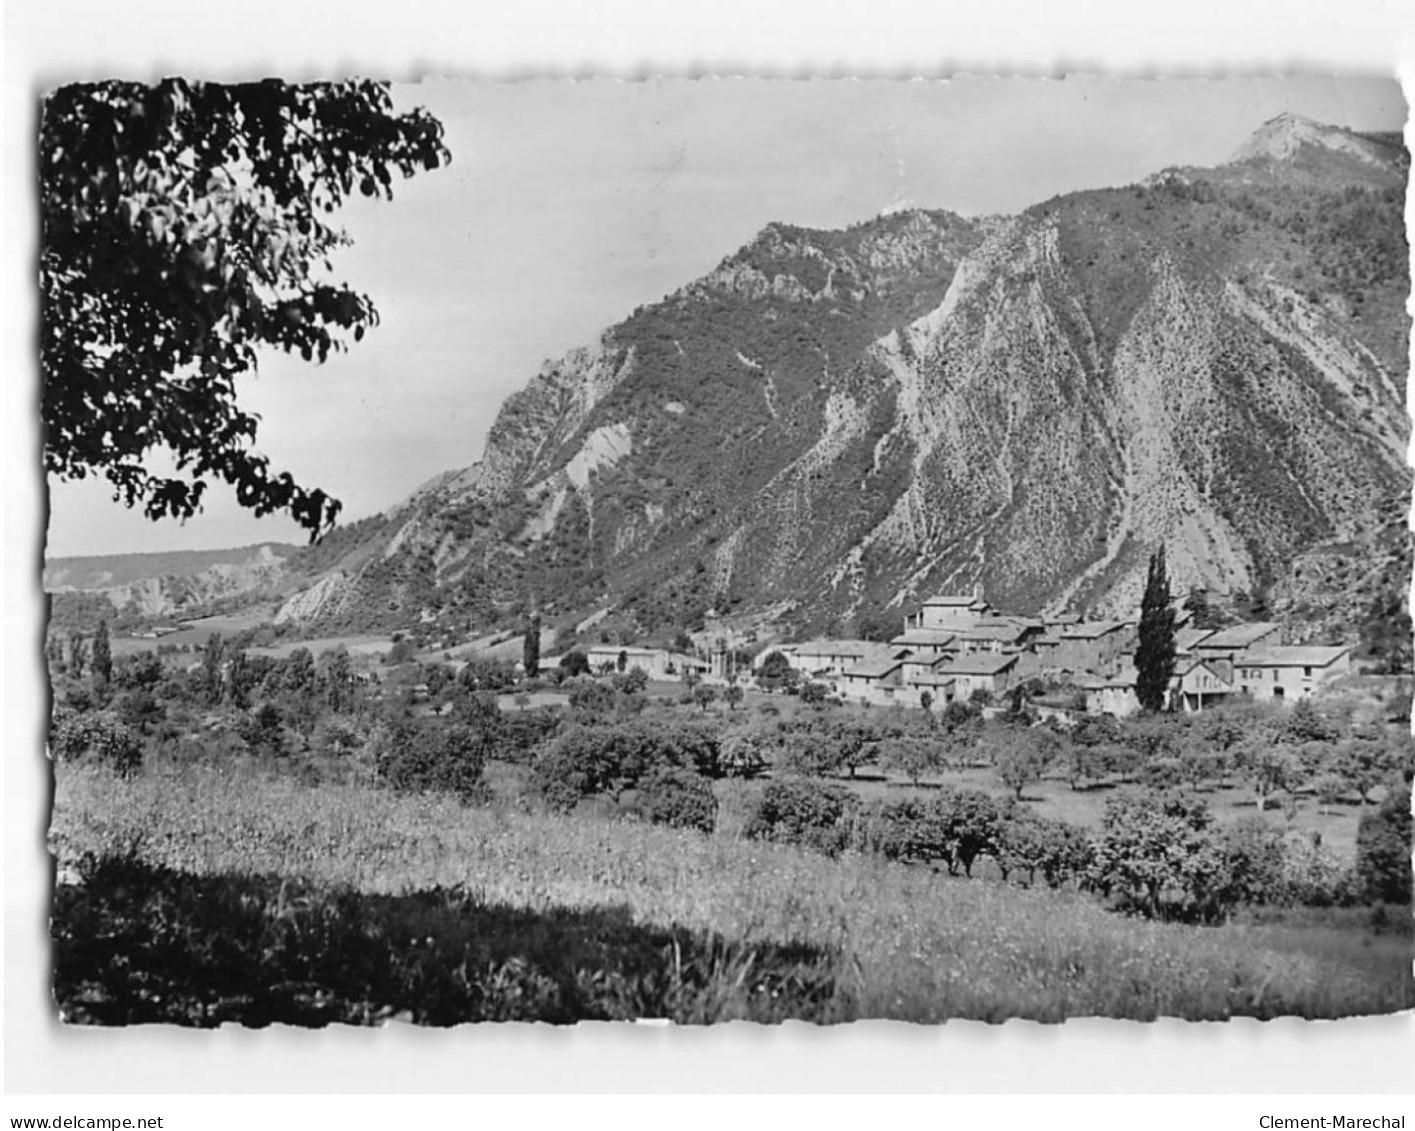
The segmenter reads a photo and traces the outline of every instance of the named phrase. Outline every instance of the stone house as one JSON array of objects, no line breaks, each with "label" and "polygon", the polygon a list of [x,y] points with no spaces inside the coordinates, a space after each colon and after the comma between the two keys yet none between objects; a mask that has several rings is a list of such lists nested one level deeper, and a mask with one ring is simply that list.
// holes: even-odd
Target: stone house
[{"label": "stone house", "polygon": [[587,656],[591,672],[618,671],[621,654],[624,660],[623,670],[628,671],[635,667],[643,669],[650,679],[657,681],[671,681],[681,679],[686,671],[693,670],[700,674],[706,673],[711,666],[707,661],[667,649],[609,645],[598,645],[588,649]]},{"label": "stone house", "polygon": [[1229,700],[1237,689],[1230,678],[1224,672],[1225,665],[1192,657],[1178,661],[1171,693],[1177,697],[1179,708],[1187,712],[1200,712],[1207,708],[1216,707]]},{"label": "stone house", "polygon": [[905,619],[905,631],[916,628],[955,631],[965,630],[992,613],[990,606],[983,599],[979,590],[970,595],[941,595],[925,600],[918,613]]},{"label": "stone house", "polygon": [[891,657],[894,650],[889,645],[869,641],[820,639],[778,648],[790,664],[805,677],[828,679],[840,675],[846,670],[868,662],[884,660]]},{"label": "stone house", "polygon": [[896,701],[898,694],[905,686],[902,675],[904,665],[901,660],[883,659],[863,662],[842,672],[835,682],[836,692],[843,696],[867,701],[888,703]]},{"label": "stone house", "polygon": [[1267,648],[1281,643],[1282,625],[1272,622],[1252,622],[1215,631],[1192,643],[1188,650],[1199,658],[1212,661],[1221,661],[1232,664],[1239,653],[1261,648]]},{"label": "stone house", "polygon": [[934,670],[936,675],[952,679],[954,683],[954,698],[965,700],[970,698],[975,691],[984,690],[995,696],[1002,694],[1011,686],[1019,659],[1017,655],[977,652],[954,657]]},{"label": "stone house", "polygon": [[1134,648],[1137,628],[1133,622],[1119,621],[1097,621],[1076,624],[1062,629],[1060,643],[1054,650],[1053,660],[1056,668],[1077,672],[1089,672],[1106,675],[1119,670],[1122,655]]},{"label": "stone house", "polygon": [[1257,701],[1304,699],[1310,697],[1322,684],[1351,672],[1350,648],[1339,646],[1272,646],[1248,650],[1233,657],[1234,681],[1240,691],[1249,694]]}]

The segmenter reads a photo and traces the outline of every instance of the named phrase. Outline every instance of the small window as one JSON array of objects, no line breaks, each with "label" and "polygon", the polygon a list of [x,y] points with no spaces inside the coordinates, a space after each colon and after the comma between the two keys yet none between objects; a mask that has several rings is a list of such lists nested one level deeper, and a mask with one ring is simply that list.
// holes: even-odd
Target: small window
[{"label": "small window", "polygon": [[1312,670],[1311,666],[1304,666],[1304,677],[1309,678],[1312,676]]}]

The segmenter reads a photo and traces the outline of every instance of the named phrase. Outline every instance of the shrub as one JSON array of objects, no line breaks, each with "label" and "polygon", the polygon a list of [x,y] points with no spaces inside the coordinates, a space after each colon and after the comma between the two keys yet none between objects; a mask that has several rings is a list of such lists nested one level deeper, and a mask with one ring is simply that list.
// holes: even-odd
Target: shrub
[{"label": "shrub", "polygon": [[125,777],[138,771],[142,763],[142,745],[138,735],[114,716],[106,712],[72,716],[58,721],[53,729],[50,744],[52,754],[59,761],[93,760]]},{"label": "shrub", "polygon": [[924,862],[951,858],[951,847],[946,826],[939,820],[940,811],[915,798],[907,798],[896,801],[877,803],[858,814],[855,842],[861,849],[878,853],[891,860],[910,860]]},{"label": "shrub", "polygon": [[559,661],[559,667],[566,678],[590,674],[590,666],[587,655],[582,651],[575,649],[564,654]]},{"label": "shrub", "polygon": [[946,863],[949,873],[955,875],[960,867],[970,877],[972,866],[981,855],[998,856],[1002,828],[1009,812],[990,795],[981,791],[947,789],[926,800],[910,798],[875,805],[857,816],[855,841],[859,847],[896,859]]},{"label": "shrub", "polygon": [[770,738],[755,728],[735,730],[722,737],[720,744],[720,765],[725,776],[749,778],[760,774],[768,765],[767,751],[775,744]]},{"label": "shrub", "polygon": [[402,791],[431,791],[452,793],[466,802],[479,796],[484,765],[489,752],[487,735],[471,726],[433,718],[403,721],[389,728],[386,741],[380,743],[375,762],[377,778],[392,788]]},{"label": "shrub", "polygon": [[1142,792],[1108,800],[1087,878],[1092,886],[1106,895],[1115,897],[1122,909],[1134,911],[1152,918],[1211,919],[1223,908],[1230,879],[1223,847],[1211,829],[1213,819],[1205,803],[1185,795]]},{"label": "shrub", "polygon": [[1221,839],[1226,883],[1223,893],[1225,905],[1277,903],[1285,902],[1290,894],[1285,872],[1287,849],[1283,832],[1255,814],[1240,820],[1223,831]]},{"label": "shrub", "polygon": [[649,681],[648,674],[642,667],[636,665],[623,672],[616,672],[611,677],[611,685],[615,691],[627,694],[641,693],[646,689]]},{"label": "shrub", "polygon": [[526,763],[531,761],[542,746],[559,732],[562,724],[562,713],[553,709],[540,709],[502,713],[499,720],[499,741],[496,745],[496,756],[508,761]]},{"label": "shrub", "polygon": [[706,777],[721,776],[720,753],[716,733],[707,726],[636,716],[611,723],[596,722],[573,725],[549,742],[535,758],[534,767],[543,795],[552,808],[568,811],[582,798],[600,793],[616,797],[637,785],[652,769],[674,767],[691,770]]},{"label": "shrub", "polygon": [[614,708],[616,697],[613,689],[588,677],[582,677],[567,683],[569,706],[576,715],[593,717],[609,713]]},{"label": "shrub", "polygon": [[996,855],[1002,826],[1006,812],[991,794],[976,790],[946,790],[928,803],[942,824],[949,849],[948,870],[953,875],[961,865],[965,874],[971,877],[971,868],[979,855]]},{"label": "shrub", "polygon": [[1289,834],[1285,844],[1282,884],[1288,902],[1316,907],[1350,906],[1363,900],[1363,886],[1355,869],[1343,866],[1337,858],[1320,846],[1320,836],[1302,836]]},{"label": "shrub", "polygon": [[1412,845],[1411,790],[1408,786],[1393,789],[1373,813],[1363,815],[1358,826],[1357,843],[1357,875],[1368,900],[1407,904],[1412,898],[1411,860]]},{"label": "shrub", "polygon": [[639,784],[637,806],[640,812],[654,823],[712,833],[715,826],[718,803],[709,780],[701,775],[679,767],[663,766],[651,770]]},{"label": "shrub", "polygon": [[1085,875],[1091,861],[1091,842],[1085,830],[1067,823],[1037,816],[1026,810],[1016,810],[1007,815],[1000,825],[993,855],[1005,880],[1012,872],[1026,872],[1029,883],[1035,883],[1038,872],[1050,887],[1054,888]]},{"label": "shrub", "polygon": [[848,845],[850,838],[850,823],[858,804],[857,796],[844,786],[806,779],[768,782],[747,820],[743,833],[749,838],[800,845],[836,856]]}]

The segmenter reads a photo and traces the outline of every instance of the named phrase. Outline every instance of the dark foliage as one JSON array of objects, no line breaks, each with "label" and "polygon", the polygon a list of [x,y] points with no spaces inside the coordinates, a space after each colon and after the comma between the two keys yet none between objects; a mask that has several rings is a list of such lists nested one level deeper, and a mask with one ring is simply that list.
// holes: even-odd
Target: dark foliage
[{"label": "dark foliage", "polygon": [[1162,544],[1151,557],[1145,591],[1142,600],[1135,664],[1137,670],[1136,694],[1143,709],[1152,713],[1164,710],[1167,705],[1169,686],[1176,665],[1174,615],[1165,563],[1165,552]]},{"label": "dark foliage", "polygon": [[559,665],[566,677],[580,676],[590,674],[590,665],[586,653],[577,649],[572,649],[564,654],[560,660]]},{"label": "dark foliage", "polygon": [[636,786],[654,769],[681,768],[708,777],[722,777],[718,736],[714,728],[638,716],[611,722],[596,721],[571,725],[546,745],[533,761],[544,798],[553,809],[570,810],[580,799],[603,793],[615,797]]},{"label": "dark foliage", "polygon": [[378,779],[394,789],[413,792],[432,791],[451,793],[467,801],[480,797],[483,770],[486,759],[495,753],[495,734],[464,723],[449,723],[441,719],[423,718],[404,721],[392,728],[389,742],[380,753],[376,768]]},{"label": "dark foliage", "polygon": [[540,640],[541,622],[539,614],[535,614],[528,618],[523,639],[523,667],[526,678],[534,678],[539,674],[540,662]]},{"label": "dark foliage", "polygon": [[637,810],[654,823],[711,833],[715,827],[718,804],[710,780],[693,771],[673,766],[660,766],[650,771],[638,784]]},{"label": "dark foliage", "polygon": [[859,804],[857,796],[846,787],[807,779],[769,781],[757,799],[744,825],[744,835],[750,838],[803,846],[836,856],[849,845],[851,818]]},{"label": "dark foliage", "polygon": [[1374,812],[1363,815],[1358,828],[1357,847],[1357,873],[1368,899],[1408,905],[1412,898],[1412,840],[1411,787],[1407,784],[1393,790]]},{"label": "dark foliage", "polygon": [[91,760],[108,767],[124,777],[141,769],[143,753],[140,737],[112,713],[92,712],[56,719],[50,738],[50,749],[53,757],[61,761]]},{"label": "dark foliage", "polygon": [[[392,197],[392,177],[437,167],[448,159],[439,124],[422,111],[396,116],[386,85],[364,81],[293,86],[276,80],[232,86],[169,79],[152,86],[116,81],[62,87],[45,98],[41,116],[39,161],[42,403],[46,470],[64,479],[102,473],[129,507],[142,502],[149,518],[192,516],[211,477],[232,485],[240,504],[261,515],[284,510],[315,536],[333,522],[340,505],[321,491],[302,488],[253,450],[258,419],[238,407],[235,379],[254,369],[259,348],[272,347],[322,361],[378,321],[370,298],[318,279],[317,270],[348,237],[325,220],[355,190],[366,197]],[[153,474],[146,457],[154,447],[173,451],[179,475]]]},{"label": "dark foliage", "polygon": [[56,892],[52,922],[55,997],[65,1021],[106,1026],[161,1022],[189,1026],[375,1024],[394,1018],[437,1027],[480,1021],[536,1021],[554,1024],[657,1016],[692,1025],[727,1019],[841,1021],[851,1009],[836,982],[838,955],[804,943],[740,943],[703,931],[638,923],[626,906],[530,909],[485,901],[459,887],[380,896],[278,876],[197,876],[120,857],[84,861],[82,885],[62,885]]}]

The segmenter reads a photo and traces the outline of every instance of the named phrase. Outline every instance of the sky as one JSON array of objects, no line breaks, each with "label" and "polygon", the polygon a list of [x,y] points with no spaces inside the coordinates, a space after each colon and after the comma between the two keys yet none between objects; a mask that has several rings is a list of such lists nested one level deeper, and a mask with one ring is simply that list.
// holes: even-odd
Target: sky
[{"label": "sky", "polygon": [[[976,214],[1011,213],[1064,191],[1133,182],[1165,166],[1219,164],[1263,121],[1284,110],[1360,129],[1402,129],[1407,107],[1395,80],[1369,78],[1067,79],[962,77],[946,81],[750,79],[425,81],[394,88],[399,108],[425,107],[443,123],[452,163],[397,185],[393,202],[352,201],[341,217],[355,243],[335,260],[336,274],[375,298],[382,323],[359,344],[321,366],[271,352],[242,386],[242,404],[262,417],[257,449],[301,481],[342,499],[346,522],[392,506],[433,475],[475,462],[500,404],[549,360],[595,340],[602,329],[708,271],[771,221],[837,228],[904,204]],[[227,547],[304,538],[293,522],[276,517],[256,521],[213,483],[205,512],[185,524],[155,524],[113,502],[102,481],[52,485],[48,556]]]}]

